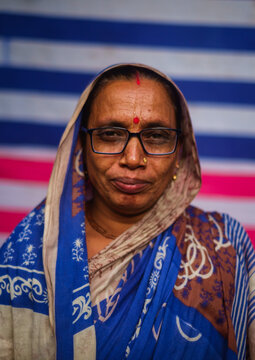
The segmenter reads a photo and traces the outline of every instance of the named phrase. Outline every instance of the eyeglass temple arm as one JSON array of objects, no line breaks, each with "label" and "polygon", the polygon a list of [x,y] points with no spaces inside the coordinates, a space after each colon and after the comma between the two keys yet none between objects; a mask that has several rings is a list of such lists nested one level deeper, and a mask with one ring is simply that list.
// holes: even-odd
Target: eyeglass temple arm
[{"label": "eyeglass temple arm", "polygon": [[88,129],[83,126],[82,125],[81,130],[84,131],[86,133],[90,132],[88,130],[90,129]]}]

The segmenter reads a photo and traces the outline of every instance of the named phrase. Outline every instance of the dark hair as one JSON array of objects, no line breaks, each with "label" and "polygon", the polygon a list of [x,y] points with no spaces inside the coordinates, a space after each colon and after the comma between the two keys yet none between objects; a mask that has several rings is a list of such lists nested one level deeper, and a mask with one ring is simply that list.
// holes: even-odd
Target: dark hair
[{"label": "dark hair", "polygon": [[163,85],[169,96],[170,101],[173,105],[175,109],[175,113],[177,126],[178,129],[181,129],[181,110],[179,98],[177,91],[174,86],[163,77],[153,71],[146,68],[140,66],[130,65],[121,65],[121,66],[107,70],[99,77],[94,86],[84,106],[83,112],[82,121],[83,126],[87,126],[87,123],[90,115],[91,109],[93,102],[99,93],[109,82],[117,80],[129,80],[136,79],[138,73],[140,77],[153,80],[158,82]]}]

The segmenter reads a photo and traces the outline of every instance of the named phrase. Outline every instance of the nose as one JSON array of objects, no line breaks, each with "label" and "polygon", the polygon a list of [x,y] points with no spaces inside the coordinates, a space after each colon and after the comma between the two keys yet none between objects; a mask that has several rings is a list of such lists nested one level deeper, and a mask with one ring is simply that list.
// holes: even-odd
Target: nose
[{"label": "nose", "polygon": [[122,154],[120,161],[120,165],[129,167],[131,169],[135,169],[139,167],[143,167],[146,165],[143,161],[145,154],[143,149],[138,138],[136,137],[131,137],[123,153]]}]

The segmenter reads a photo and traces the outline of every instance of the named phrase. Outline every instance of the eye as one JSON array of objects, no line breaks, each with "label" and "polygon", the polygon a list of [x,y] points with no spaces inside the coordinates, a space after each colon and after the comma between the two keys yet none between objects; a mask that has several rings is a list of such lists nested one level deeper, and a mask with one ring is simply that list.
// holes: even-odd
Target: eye
[{"label": "eye", "polygon": [[170,130],[156,129],[151,129],[143,132],[143,139],[146,141],[159,142],[163,142],[168,141],[171,139],[171,135],[169,131]]},{"label": "eye", "polygon": [[95,134],[100,140],[105,141],[113,141],[125,139],[126,137],[125,131],[121,129],[111,128],[101,128],[103,129],[98,129],[95,133]]}]

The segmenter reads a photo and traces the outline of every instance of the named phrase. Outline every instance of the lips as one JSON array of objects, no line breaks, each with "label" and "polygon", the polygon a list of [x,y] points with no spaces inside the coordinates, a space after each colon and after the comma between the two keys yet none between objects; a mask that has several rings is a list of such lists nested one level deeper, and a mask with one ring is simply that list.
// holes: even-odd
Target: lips
[{"label": "lips", "polygon": [[112,184],[119,190],[122,192],[129,194],[135,194],[143,191],[149,184],[150,183],[144,180],[132,178],[121,177],[112,180]]}]

